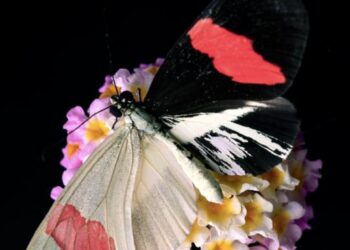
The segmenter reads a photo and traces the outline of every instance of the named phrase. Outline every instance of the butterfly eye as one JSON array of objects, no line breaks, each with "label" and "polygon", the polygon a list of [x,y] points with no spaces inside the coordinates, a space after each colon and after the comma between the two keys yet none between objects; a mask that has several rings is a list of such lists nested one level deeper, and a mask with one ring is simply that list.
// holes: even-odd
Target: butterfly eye
[{"label": "butterfly eye", "polygon": [[119,97],[119,101],[124,104],[129,104],[134,103],[134,99],[133,94],[129,91],[125,91],[121,93]]},{"label": "butterfly eye", "polygon": [[112,102],[115,103],[119,103],[120,101],[120,95],[118,94],[116,95],[111,96]]}]

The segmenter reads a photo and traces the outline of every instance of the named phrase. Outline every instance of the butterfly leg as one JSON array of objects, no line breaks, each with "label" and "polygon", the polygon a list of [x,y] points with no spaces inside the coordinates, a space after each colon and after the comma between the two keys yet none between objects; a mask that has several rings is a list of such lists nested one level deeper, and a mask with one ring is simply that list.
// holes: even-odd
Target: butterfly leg
[{"label": "butterfly leg", "polygon": [[139,87],[137,90],[136,96],[137,94],[137,101],[140,105],[142,103],[142,99],[141,90]]}]

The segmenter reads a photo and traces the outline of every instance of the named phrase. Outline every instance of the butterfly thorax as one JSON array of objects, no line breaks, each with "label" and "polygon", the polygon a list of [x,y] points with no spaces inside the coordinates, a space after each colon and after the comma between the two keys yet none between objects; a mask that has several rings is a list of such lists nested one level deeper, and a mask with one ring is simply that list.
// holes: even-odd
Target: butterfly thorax
[{"label": "butterfly thorax", "polygon": [[140,131],[150,134],[153,134],[161,130],[162,126],[155,118],[155,117],[145,111],[143,107],[138,103],[136,103],[133,96],[131,92],[125,91],[120,94],[112,96],[111,101],[113,105],[111,106],[110,111],[117,119],[121,118],[125,120],[125,122],[131,124],[129,125],[136,127]]}]

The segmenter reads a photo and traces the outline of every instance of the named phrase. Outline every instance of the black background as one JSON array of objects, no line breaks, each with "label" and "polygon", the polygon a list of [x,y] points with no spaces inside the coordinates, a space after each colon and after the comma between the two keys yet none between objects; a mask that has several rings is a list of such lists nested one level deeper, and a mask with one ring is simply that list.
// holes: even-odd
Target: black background
[{"label": "black background", "polygon": [[[1,153],[1,204],[4,220],[0,223],[2,235],[5,231],[4,249],[24,249],[37,226],[45,214],[52,202],[49,196],[51,188],[61,182],[60,177],[63,169],[59,165],[61,145],[50,150],[46,162],[41,161],[41,152],[45,147],[49,147],[65,135],[62,128],[67,110],[76,105],[86,107],[97,95],[97,90],[103,82],[104,77],[110,70],[104,36],[103,2],[77,1],[66,2],[53,0],[42,2],[35,1],[15,2],[9,6],[1,7],[1,105],[1,127],[0,131]],[[309,199],[314,205],[316,218],[312,221],[312,230],[305,233],[299,244],[300,249],[334,249],[347,247],[347,234],[349,207],[348,179],[349,165],[346,123],[349,80],[347,76],[349,63],[348,34],[348,14],[345,2],[335,1],[305,0],[310,16],[311,28],[309,41],[304,61],[295,83],[286,95],[298,108],[309,147],[309,159],[323,158],[324,164],[323,175],[318,192]],[[123,67],[131,69],[142,62],[153,62],[157,56],[164,56],[178,37],[209,0],[175,1],[139,1],[129,1],[107,3],[108,7],[114,70]]]}]

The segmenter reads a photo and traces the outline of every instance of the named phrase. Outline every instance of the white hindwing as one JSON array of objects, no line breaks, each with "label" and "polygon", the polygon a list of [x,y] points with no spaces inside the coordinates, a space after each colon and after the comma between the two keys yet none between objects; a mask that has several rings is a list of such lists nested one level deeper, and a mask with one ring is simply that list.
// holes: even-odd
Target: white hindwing
[{"label": "white hindwing", "polygon": [[33,237],[28,249],[79,249],[102,250],[95,242],[88,238],[83,241],[79,238],[79,233],[68,231],[67,227],[62,228],[58,221],[65,219],[73,221],[74,218],[63,218],[62,211],[57,212],[57,207],[71,205],[88,221],[96,221],[102,224],[108,235],[107,249],[129,250],[136,249],[174,249],[178,247],[188,233],[195,218],[195,208],[196,194],[190,180],[185,174],[174,157],[173,153],[161,140],[149,135],[139,135],[137,130],[123,125],[117,129],[114,134],[107,138],[89,158],[68,185],[53,206]]}]

